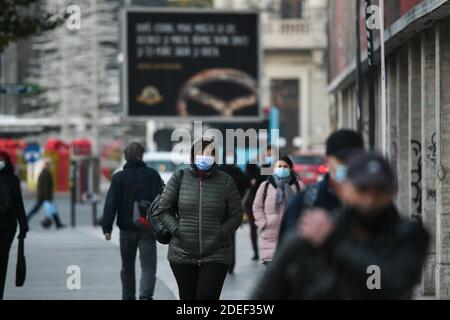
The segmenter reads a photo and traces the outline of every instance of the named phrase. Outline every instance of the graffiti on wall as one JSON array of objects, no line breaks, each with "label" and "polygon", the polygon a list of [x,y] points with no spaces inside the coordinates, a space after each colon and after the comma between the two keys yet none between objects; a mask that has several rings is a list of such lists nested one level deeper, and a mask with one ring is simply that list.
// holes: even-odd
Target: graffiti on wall
[{"label": "graffiti on wall", "polygon": [[421,142],[412,139],[411,143],[412,153],[414,156],[415,162],[411,171],[411,191],[412,201],[415,207],[413,214],[420,214],[422,210],[422,191],[421,187],[422,177],[422,160],[421,153],[422,147]]},{"label": "graffiti on wall", "polygon": [[433,165],[434,170],[436,168],[437,160],[436,154],[437,150],[436,139],[436,131],[431,137],[430,143],[426,146],[426,157]]}]

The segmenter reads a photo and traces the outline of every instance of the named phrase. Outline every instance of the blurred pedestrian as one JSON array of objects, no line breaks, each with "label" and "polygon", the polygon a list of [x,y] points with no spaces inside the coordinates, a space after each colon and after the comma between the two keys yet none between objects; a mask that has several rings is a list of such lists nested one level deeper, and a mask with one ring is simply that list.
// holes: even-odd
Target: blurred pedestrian
[{"label": "blurred pedestrian", "polygon": [[253,206],[253,210],[256,224],[260,232],[260,240],[259,245],[261,256],[261,261],[265,264],[271,263],[277,243],[280,224],[286,207],[297,193],[302,190],[304,186],[293,171],[293,162],[288,156],[284,156],[274,165],[274,174],[261,184],[256,194]]},{"label": "blurred pedestrian", "polygon": [[145,200],[151,203],[160,192],[162,179],[157,171],[146,166],[143,160],[145,149],[140,143],[132,142],[125,148],[124,153],[126,163],[121,171],[114,174],[106,197],[102,222],[103,232],[106,240],[110,241],[114,222],[117,216],[117,225],[120,230],[120,250],[122,263],[121,274],[123,300],[136,300],[136,284],[135,267],[138,248],[142,273],[140,279],[140,289],[139,300],[153,300],[156,278],[157,251],[155,238],[144,233],[137,228],[133,220],[134,203]]},{"label": "blurred pedestrian", "polygon": [[[252,259],[256,261],[259,260],[258,239],[257,231],[257,227],[255,223],[255,219],[253,211],[253,205],[256,194],[259,187],[267,178],[267,176],[261,175],[261,169],[257,164],[247,163],[245,172],[247,181],[247,190],[244,201],[245,211],[248,221],[250,228],[250,233],[252,246],[254,254]],[[272,146],[268,145],[265,151],[266,153],[266,163],[263,164],[262,167],[267,168],[271,167],[273,163],[272,150]]]},{"label": "blurred pedestrian", "polygon": [[338,193],[345,206],[330,213],[322,209],[313,209],[304,213],[299,222],[297,236],[290,235],[282,246],[279,255],[263,279],[253,297],[257,299],[347,299],[412,299],[413,289],[420,279],[423,265],[426,257],[429,237],[422,225],[417,220],[411,220],[400,215],[394,203],[396,192],[396,179],[388,162],[381,155],[363,153],[350,160],[347,179]]},{"label": "blurred pedestrian", "polygon": [[329,172],[321,182],[306,186],[305,190],[295,197],[288,207],[283,217],[280,228],[278,245],[281,244],[289,229],[295,229],[299,218],[303,211],[309,208],[318,207],[331,211],[341,206],[341,203],[336,194],[345,178],[346,167],[346,163],[349,157],[354,153],[364,149],[364,145],[362,136],[354,130],[342,129],[331,134],[326,141],[326,156],[325,161]]},{"label": "blurred pedestrian", "polygon": [[[240,197],[242,203],[247,187],[246,182],[246,178],[244,173],[235,163],[235,153],[230,153],[225,156],[225,163],[219,166],[218,169],[228,174],[233,180],[238,190]],[[234,232],[232,238],[233,248],[232,253],[233,251],[233,261],[229,268],[228,272],[233,275],[236,262],[236,232]]]},{"label": "blurred pedestrian", "polygon": [[0,300],[3,299],[9,257],[9,253],[17,228],[17,224],[19,224],[19,238],[25,239],[28,229],[28,225],[24,208],[19,177],[14,174],[14,168],[9,155],[6,152],[0,151]]},{"label": "blurred pedestrian", "polygon": [[161,221],[173,236],[169,245],[168,258],[179,288],[179,295],[181,300],[218,300],[229,268],[233,261],[233,254],[232,235],[240,225],[242,221],[242,206],[238,190],[232,178],[227,174],[217,170],[213,139],[203,138],[198,140],[193,144],[191,152],[191,164],[189,168],[176,171],[168,182],[161,197],[159,207]]},{"label": "blurred pedestrian", "polygon": [[45,159],[44,167],[39,175],[37,185],[37,200],[35,204],[31,210],[28,215],[28,221],[37,213],[38,213],[43,205],[46,216],[41,223],[44,228],[49,228],[52,224],[52,219],[55,224],[56,228],[60,229],[65,227],[61,222],[58,211],[58,208],[54,199],[54,184],[51,169],[52,164],[50,159]]}]

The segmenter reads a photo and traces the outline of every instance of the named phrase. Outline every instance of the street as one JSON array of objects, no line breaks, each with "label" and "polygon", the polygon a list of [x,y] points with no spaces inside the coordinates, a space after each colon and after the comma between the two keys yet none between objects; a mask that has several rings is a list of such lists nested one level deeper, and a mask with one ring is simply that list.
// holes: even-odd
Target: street
[{"label": "street", "polygon": [[[73,229],[69,227],[62,230],[51,229],[47,231],[38,224],[44,216],[43,212],[34,217],[30,224],[30,231],[27,236],[25,247],[25,252],[27,259],[27,280],[23,288],[16,288],[14,284],[17,245],[16,240],[11,249],[5,295],[5,300],[42,300],[46,299],[67,300],[114,300],[121,299],[120,267],[120,259],[118,229],[114,228],[112,242],[105,241],[100,228],[95,228],[91,226],[90,208],[86,206],[78,206],[77,227]],[[251,260],[252,254],[248,227],[245,225],[238,230],[237,236],[237,262],[234,274],[227,277],[222,294],[221,299],[230,300],[246,299],[265,268],[262,264]],[[166,257],[167,253],[167,246],[158,245],[157,281],[154,298],[158,300],[170,300],[177,299],[178,295],[176,283]],[[70,274],[66,273],[68,267],[73,265],[79,266],[81,271],[81,290],[68,290],[66,283]],[[69,200],[64,196],[56,200],[61,210],[61,216],[64,223],[69,224]],[[28,198],[25,202],[27,210],[33,203],[32,198]],[[137,263],[137,285],[139,282],[139,263]],[[99,211],[104,207],[100,204]]]}]

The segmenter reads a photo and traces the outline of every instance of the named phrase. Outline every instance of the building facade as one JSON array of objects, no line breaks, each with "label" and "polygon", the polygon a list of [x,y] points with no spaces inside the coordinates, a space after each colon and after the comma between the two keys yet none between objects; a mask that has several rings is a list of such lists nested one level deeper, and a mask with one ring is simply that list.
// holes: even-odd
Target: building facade
[{"label": "building facade", "polygon": [[329,132],[328,123],[328,98],[326,94],[326,4],[327,0],[215,0],[215,9],[253,9],[261,12],[261,35],[263,55],[261,99],[264,106],[274,106],[280,109],[280,135],[285,151],[320,149],[323,147],[323,142]]},{"label": "building facade", "polygon": [[[420,289],[422,294],[444,299],[450,298],[450,172],[450,63],[450,0],[402,0],[398,1],[385,1],[384,15],[385,19],[386,75],[387,122],[383,124],[381,119],[380,50],[379,31],[374,31],[375,71],[375,105],[374,124],[376,149],[381,150],[382,133],[387,135],[387,154],[397,172],[399,189],[397,204],[402,213],[418,219],[424,223],[432,235],[431,245]],[[330,96],[330,125],[333,129],[345,127],[357,128],[356,41],[356,5],[345,0],[331,0],[328,9],[330,19],[328,31],[329,47],[328,78],[328,88]],[[368,141],[370,124],[367,55],[367,46],[365,16],[365,1],[361,1],[360,23],[361,33],[362,80],[358,83],[362,91],[362,129]],[[371,3],[378,6],[378,0]]]}]

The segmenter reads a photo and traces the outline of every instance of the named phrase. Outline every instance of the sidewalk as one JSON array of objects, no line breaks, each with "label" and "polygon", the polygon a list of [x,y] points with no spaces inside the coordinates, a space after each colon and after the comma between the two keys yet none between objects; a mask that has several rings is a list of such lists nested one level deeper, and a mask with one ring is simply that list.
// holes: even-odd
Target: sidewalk
[{"label": "sidewalk", "polygon": [[[121,298],[120,270],[120,257],[118,243],[118,233],[116,228],[111,242],[104,241],[100,229],[87,226],[82,226],[75,229],[68,228],[60,231],[54,230],[46,231],[41,229],[37,223],[33,223],[26,242],[27,270],[27,282],[23,288],[16,288],[14,284],[17,243],[15,242],[11,251],[5,294],[5,299],[11,300],[20,299],[48,299],[69,300],[73,299],[88,300],[112,300]],[[238,231],[237,238],[238,245],[237,252],[237,262],[235,274],[227,277],[221,299],[246,299],[265,268],[258,262],[251,261],[252,254],[250,244],[248,227],[245,226]],[[155,300],[169,300],[178,298],[176,283],[166,258],[167,246],[158,245],[158,260],[157,283],[155,293]],[[66,282],[70,274],[66,273],[67,267],[73,265],[79,266],[81,270],[81,290],[67,290]]]}]

